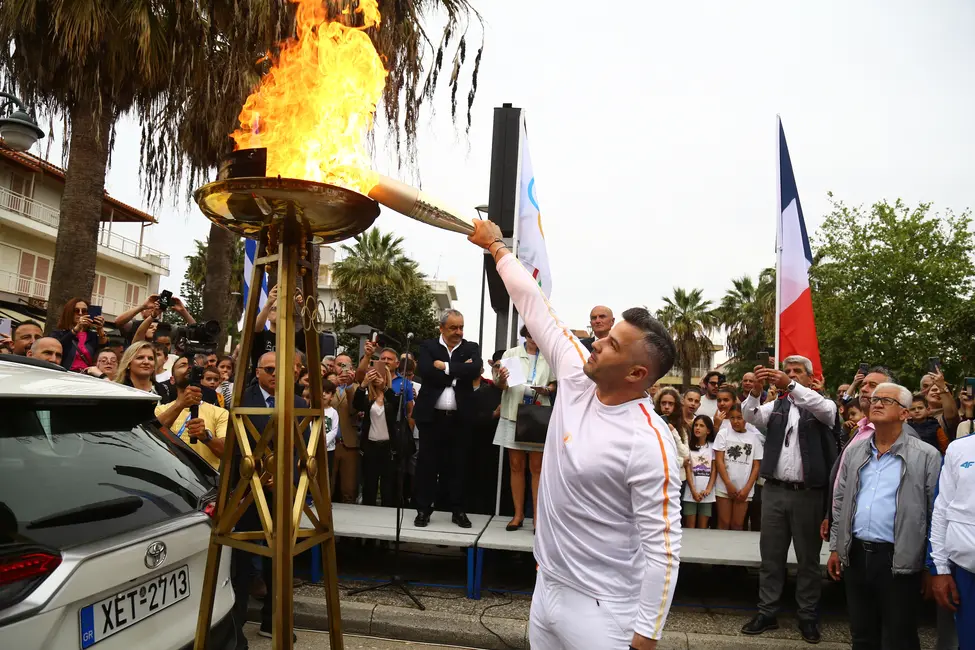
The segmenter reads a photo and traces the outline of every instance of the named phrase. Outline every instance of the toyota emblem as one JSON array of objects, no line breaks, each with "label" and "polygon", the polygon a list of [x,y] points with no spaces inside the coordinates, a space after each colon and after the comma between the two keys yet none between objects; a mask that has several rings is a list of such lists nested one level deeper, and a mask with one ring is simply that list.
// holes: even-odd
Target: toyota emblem
[{"label": "toyota emblem", "polygon": [[165,544],[161,541],[155,541],[148,546],[145,556],[145,564],[147,568],[152,569],[156,568],[162,564],[165,560],[167,555],[167,549]]}]

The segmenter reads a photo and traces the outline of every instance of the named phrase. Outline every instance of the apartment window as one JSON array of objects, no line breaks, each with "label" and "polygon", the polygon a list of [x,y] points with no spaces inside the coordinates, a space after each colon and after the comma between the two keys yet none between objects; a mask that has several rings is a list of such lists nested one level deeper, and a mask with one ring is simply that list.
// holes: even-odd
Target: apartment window
[{"label": "apartment window", "polygon": [[147,297],[146,293],[147,291],[146,287],[127,283],[126,288],[126,304],[129,306],[133,306],[144,303]]},{"label": "apartment window", "polygon": [[47,300],[48,294],[52,260],[48,258],[25,251],[21,251],[16,293]]},{"label": "apartment window", "polygon": [[28,204],[26,200],[32,197],[32,184],[30,178],[22,174],[12,171],[10,179],[10,194],[7,196],[6,205],[9,209],[15,212],[26,214],[28,210]]}]

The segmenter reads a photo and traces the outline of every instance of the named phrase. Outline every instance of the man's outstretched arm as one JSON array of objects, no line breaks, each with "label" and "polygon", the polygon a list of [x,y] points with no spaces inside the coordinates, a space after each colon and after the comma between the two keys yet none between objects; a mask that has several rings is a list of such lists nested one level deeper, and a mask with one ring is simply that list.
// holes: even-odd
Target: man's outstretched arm
[{"label": "man's outstretched arm", "polygon": [[514,304],[544,356],[560,379],[575,370],[581,369],[588,355],[581,343],[559,319],[536,282],[506,246],[501,238],[500,228],[494,222],[474,219],[475,231],[469,238],[471,242],[488,251],[495,261],[500,276]]}]

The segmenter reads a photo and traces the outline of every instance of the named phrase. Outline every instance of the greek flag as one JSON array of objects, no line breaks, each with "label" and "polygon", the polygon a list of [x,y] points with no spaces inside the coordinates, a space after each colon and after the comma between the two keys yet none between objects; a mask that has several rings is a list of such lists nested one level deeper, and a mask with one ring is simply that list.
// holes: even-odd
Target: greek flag
[{"label": "greek flag", "polygon": [[[245,240],[245,253],[243,287],[243,303],[245,306],[245,313],[250,289],[251,276],[253,272],[254,260],[257,254],[257,241],[249,238]],[[262,274],[261,279],[260,296],[258,308],[261,309],[266,305],[268,291],[266,274]],[[243,330],[243,314],[239,325],[239,329]]]}]

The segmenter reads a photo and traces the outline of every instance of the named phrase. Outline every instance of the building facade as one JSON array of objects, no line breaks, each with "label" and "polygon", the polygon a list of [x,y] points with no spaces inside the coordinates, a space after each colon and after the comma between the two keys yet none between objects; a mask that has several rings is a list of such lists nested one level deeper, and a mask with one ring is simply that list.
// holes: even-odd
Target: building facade
[{"label": "building facade", "polygon": [[[59,207],[64,186],[64,170],[30,154],[10,151],[0,143],[0,312],[0,316],[19,321],[26,319],[43,320],[49,294],[60,215]],[[169,274],[169,255],[144,245],[142,241],[124,237],[112,231],[113,225],[123,223],[141,224],[140,234],[144,237],[145,229],[156,222],[154,217],[111,197],[105,193],[99,231],[92,304],[101,305],[107,322],[145,300],[147,296],[158,292],[160,278]]]}]

